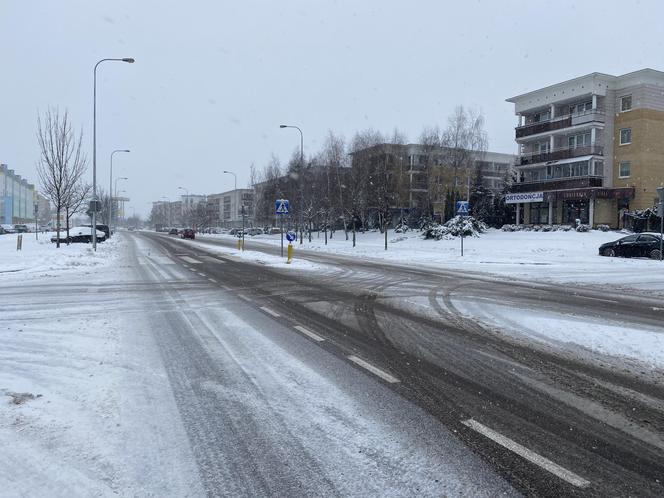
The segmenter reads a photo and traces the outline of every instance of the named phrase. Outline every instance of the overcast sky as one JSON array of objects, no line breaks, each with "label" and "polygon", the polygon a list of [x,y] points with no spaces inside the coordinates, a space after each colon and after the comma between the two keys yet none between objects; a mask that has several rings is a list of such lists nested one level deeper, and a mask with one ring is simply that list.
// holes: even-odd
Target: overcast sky
[{"label": "overcast sky", "polygon": [[297,130],[279,130],[279,123],[296,124],[304,130],[305,154],[316,152],[329,128],[349,139],[355,131],[371,127],[388,133],[396,127],[414,142],[425,125],[444,124],[455,106],[461,104],[484,112],[491,151],[514,152],[514,112],[506,98],[595,71],[618,75],[645,67],[663,70],[662,1],[488,1],[377,1],[115,0],[0,0],[0,161],[36,183],[35,163],[39,155],[35,134],[37,113],[55,105],[69,110],[73,122],[83,127],[92,177],[92,69],[99,58],[135,57],[136,64],[104,63],[98,71],[98,180],[107,190],[111,150],[128,147],[130,154],[115,154],[115,173],[130,178],[123,187],[137,213],[147,215],[151,201],[167,196],[173,200],[186,188],[192,193],[215,193],[233,188],[233,178],[222,170],[237,171],[238,187],[248,185],[250,164],[262,167],[274,152],[285,162],[299,145]]}]

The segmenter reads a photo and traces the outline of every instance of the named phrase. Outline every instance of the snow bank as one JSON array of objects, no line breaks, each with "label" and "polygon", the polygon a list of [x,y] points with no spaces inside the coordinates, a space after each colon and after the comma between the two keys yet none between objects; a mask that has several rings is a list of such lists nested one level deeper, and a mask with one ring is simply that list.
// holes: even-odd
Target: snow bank
[{"label": "snow bank", "polygon": [[80,243],[67,245],[62,243],[59,249],[50,240],[55,233],[42,233],[36,241],[34,233],[23,234],[22,251],[16,251],[17,239],[17,234],[0,235],[0,280],[36,278],[54,276],[62,273],[75,271],[84,273],[88,273],[96,268],[107,266],[116,262],[120,248],[124,245],[122,237],[115,236],[106,241],[98,243],[96,253],[92,248],[92,244]]}]

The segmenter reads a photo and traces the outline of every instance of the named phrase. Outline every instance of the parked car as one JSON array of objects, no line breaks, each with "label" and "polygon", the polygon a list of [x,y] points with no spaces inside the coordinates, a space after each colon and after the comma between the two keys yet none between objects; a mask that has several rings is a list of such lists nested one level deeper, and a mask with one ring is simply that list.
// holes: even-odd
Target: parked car
[{"label": "parked car", "polygon": [[[60,242],[65,244],[69,240],[70,243],[88,243],[92,242],[91,226],[79,226],[77,227],[70,228],[69,233],[69,238],[67,238],[67,233],[64,229],[60,233]],[[96,230],[97,242],[103,242],[106,237],[104,232],[100,230]],[[57,234],[51,238],[51,242],[57,242]]]},{"label": "parked car", "polygon": [[6,233],[3,227],[1,225],[0,227],[0,235],[6,234]]},{"label": "parked car", "polygon": [[263,230],[260,228],[249,228],[245,230],[245,234],[251,236],[259,235],[263,234]]},{"label": "parked car", "polygon": [[171,228],[168,232],[169,235],[178,235],[178,229],[176,228]]},{"label": "parked car", "polygon": [[29,231],[29,229],[27,225],[23,224],[15,224],[14,227],[16,233],[28,233]]},{"label": "parked car", "polygon": [[279,234],[281,233],[281,229],[278,227],[274,227],[270,228],[268,233],[271,234]]},{"label": "parked car", "polygon": [[16,233],[16,230],[13,225],[7,224],[2,224],[0,227],[2,227],[5,233],[11,234],[12,233]]},{"label": "parked car", "polygon": [[183,239],[195,239],[195,231],[192,229],[185,229],[181,232],[180,237]]},{"label": "parked car", "polygon": [[[96,225],[97,231],[98,231],[104,232],[103,233],[101,240],[99,235],[97,235],[97,241],[101,241],[105,240],[110,237],[111,232],[109,226],[107,225],[102,224],[98,224]],[[86,225],[81,225],[82,227],[86,227],[90,229],[93,226],[90,224]]]},{"label": "parked car", "polygon": [[617,257],[648,257],[654,259],[660,259],[660,244],[661,240],[659,234],[647,233],[641,233],[627,236],[612,242],[602,244],[599,248],[599,254],[602,256]]}]

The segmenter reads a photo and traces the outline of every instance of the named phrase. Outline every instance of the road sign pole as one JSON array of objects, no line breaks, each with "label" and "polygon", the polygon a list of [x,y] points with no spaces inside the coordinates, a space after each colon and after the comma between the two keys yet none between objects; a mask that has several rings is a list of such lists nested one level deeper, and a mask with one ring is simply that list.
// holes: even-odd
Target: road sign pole
[{"label": "road sign pole", "polygon": [[280,215],[280,221],[281,245],[281,257],[283,257],[284,247],[284,239],[283,220],[283,215]]},{"label": "road sign pole", "polygon": [[660,261],[662,261],[664,257],[664,195],[664,187],[658,187],[657,190],[659,198],[658,214],[660,218]]}]

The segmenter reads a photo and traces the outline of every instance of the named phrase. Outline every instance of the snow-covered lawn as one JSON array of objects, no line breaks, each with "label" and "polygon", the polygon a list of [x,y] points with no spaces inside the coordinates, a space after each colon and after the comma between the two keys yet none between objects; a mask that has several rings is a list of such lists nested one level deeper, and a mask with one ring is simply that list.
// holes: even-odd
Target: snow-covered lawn
[{"label": "snow-covered lawn", "polygon": [[78,273],[92,273],[97,268],[106,267],[113,264],[117,261],[119,250],[123,242],[121,237],[114,237],[97,245],[97,252],[93,251],[91,244],[79,243],[67,245],[62,243],[58,250],[55,243],[50,242],[51,237],[55,235],[55,231],[51,233],[40,233],[37,240],[34,233],[22,234],[22,251],[17,250],[17,234],[0,235],[0,282],[18,279],[22,280],[60,275],[64,273],[71,273],[73,269]]},{"label": "snow-covered lawn", "polygon": [[[384,235],[377,232],[358,233],[356,247],[352,247],[351,240],[346,241],[343,232],[338,230],[325,246],[323,235],[319,238],[314,232],[311,244],[306,238],[303,244],[294,243],[296,260],[300,250],[327,252],[376,260],[381,260],[420,267],[427,266],[444,269],[455,269],[493,274],[508,279],[533,280],[545,282],[609,285],[614,289],[637,290],[664,295],[664,263],[645,259],[607,258],[598,255],[598,247],[602,244],[623,237],[626,233],[593,231],[585,233],[569,232],[506,232],[492,229],[478,237],[464,238],[464,256],[460,255],[460,239],[440,240],[424,240],[420,232],[396,233],[388,231],[388,250],[384,251]],[[260,250],[260,244],[280,245],[280,235],[261,235],[246,238],[246,250]],[[235,239],[228,235],[199,235],[200,238],[222,238],[230,240]]]}]

